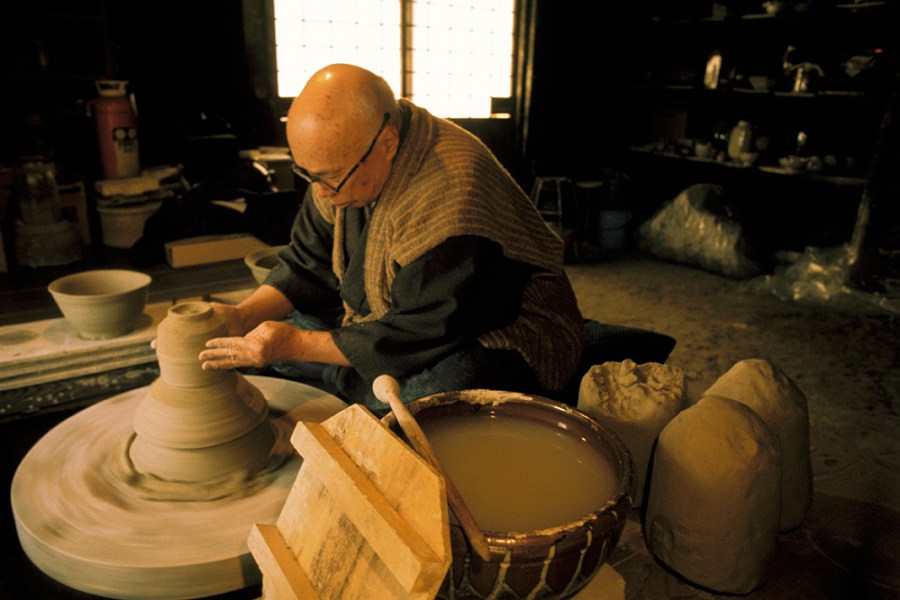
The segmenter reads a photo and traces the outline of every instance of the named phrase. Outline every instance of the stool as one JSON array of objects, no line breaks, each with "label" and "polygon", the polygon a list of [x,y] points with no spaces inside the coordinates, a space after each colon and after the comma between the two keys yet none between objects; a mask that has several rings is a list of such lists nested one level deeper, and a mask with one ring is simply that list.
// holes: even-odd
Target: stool
[{"label": "stool", "polygon": [[566,176],[536,176],[531,193],[531,200],[544,220],[550,224],[564,241],[570,242],[576,231],[578,222],[578,216],[577,195],[574,182]]}]

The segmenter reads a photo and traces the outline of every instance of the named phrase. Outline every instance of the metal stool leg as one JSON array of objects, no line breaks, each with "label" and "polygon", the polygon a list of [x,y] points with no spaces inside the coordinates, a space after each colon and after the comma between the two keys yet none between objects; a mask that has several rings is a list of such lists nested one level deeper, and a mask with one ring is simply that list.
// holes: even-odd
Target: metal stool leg
[{"label": "metal stool leg", "polygon": [[[533,203],[542,217],[555,231],[562,239],[571,236],[570,240],[572,251],[576,258],[578,257],[578,249],[574,241],[578,228],[578,211],[577,194],[574,184],[567,176],[537,176],[532,187],[531,198]],[[566,196],[567,191],[571,196],[570,208],[573,212],[571,216],[567,213]],[[565,225],[566,218],[574,223],[567,232]],[[547,193],[555,194],[555,198],[550,198],[548,202],[544,202]]]}]

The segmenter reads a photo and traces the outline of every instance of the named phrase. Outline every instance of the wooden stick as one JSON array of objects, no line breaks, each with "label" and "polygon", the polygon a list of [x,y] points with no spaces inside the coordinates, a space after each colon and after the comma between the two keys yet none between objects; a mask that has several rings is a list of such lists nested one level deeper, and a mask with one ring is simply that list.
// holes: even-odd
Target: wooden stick
[{"label": "wooden stick", "polygon": [[489,561],[490,549],[485,536],[466,505],[458,490],[443,467],[424,433],[411,413],[399,397],[399,383],[390,375],[381,375],[373,381],[373,392],[378,399],[390,405],[400,426],[415,450],[444,478],[450,507],[454,512],[475,551],[484,561]]}]

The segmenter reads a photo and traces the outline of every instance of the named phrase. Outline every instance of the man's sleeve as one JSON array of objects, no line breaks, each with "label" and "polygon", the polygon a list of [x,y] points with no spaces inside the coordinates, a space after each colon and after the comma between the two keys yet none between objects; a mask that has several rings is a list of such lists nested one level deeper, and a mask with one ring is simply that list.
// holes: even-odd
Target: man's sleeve
[{"label": "man's sleeve", "polygon": [[288,247],[279,253],[279,261],[267,278],[264,283],[276,288],[285,295],[296,309],[302,312],[314,313],[322,309],[340,305],[337,279],[331,269],[331,251],[333,236],[333,226],[325,221],[317,211],[308,193],[295,218],[291,231],[291,241]]},{"label": "man's sleeve", "polygon": [[447,240],[398,272],[391,291],[393,308],[379,320],[341,328],[331,332],[335,342],[361,376],[370,379],[384,372],[399,377],[418,372],[474,340],[483,333],[512,323],[518,314],[523,291],[534,267],[504,257],[500,245],[485,238],[474,236],[462,236]]}]

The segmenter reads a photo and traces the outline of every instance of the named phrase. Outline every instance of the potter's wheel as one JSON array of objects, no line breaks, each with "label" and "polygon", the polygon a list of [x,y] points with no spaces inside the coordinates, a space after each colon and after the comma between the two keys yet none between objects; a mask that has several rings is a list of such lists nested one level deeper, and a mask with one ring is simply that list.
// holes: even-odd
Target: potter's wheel
[{"label": "potter's wheel", "polygon": [[122,598],[194,598],[224,593],[257,584],[261,577],[246,543],[252,524],[276,522],[302,462],[291,449],[289,439],[297,420],[320,422],[346,407],[340,399],[305,384],[267,377],[247,376],[247,380],[258,388],[268,401],[278,438],[276,449],[288,456],[261,476],[265,482],[207,501],[151,499],[116,473],[114,466],[132,430],[133,415],[148,388],[141,388],[121,394],[77,413],[47,433],[24,457],[12,482],[11,503],[20,542],[32,562],[51,577],[71,587],[94,594]]}]

